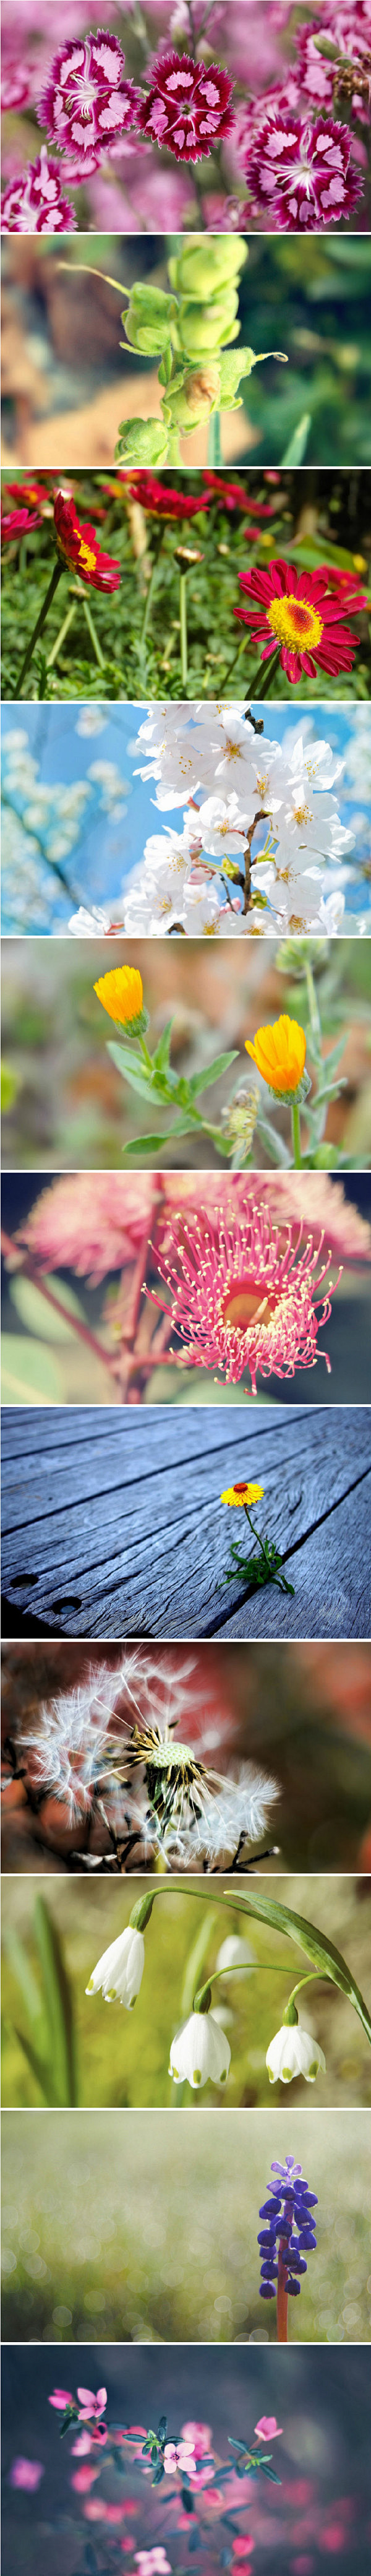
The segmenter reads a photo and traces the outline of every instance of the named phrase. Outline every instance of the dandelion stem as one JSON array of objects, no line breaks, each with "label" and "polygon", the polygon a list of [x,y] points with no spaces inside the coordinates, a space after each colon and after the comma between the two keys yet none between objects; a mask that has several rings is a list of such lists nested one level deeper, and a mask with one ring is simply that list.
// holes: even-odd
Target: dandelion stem
[{"label": "dandelion stem", "polygon": [[188,676],[187,618],[186,583],[187,575],[181,572],[179,589],[180,609],[180,638],[181,660],[181,672],[182,686],[186,687]]},{"label": "dandelion stem", "polygon": [[277,2341],[281,2343],[288,2341],[288,2297],[286,2284],[287,2278],[287,2269],[283,2261],[281,2246],[279,2246],[278,2257],[277,2309]]},{"label": "dandelion stem", "polygon": [[291,1117],[292,1121],[292,1135],[293,1155],[294,1165],[296,1169],[302,1169],[301,1141],[300,1130],[300,1112],[298,1102],[292,1105]]},{"label": "dandelion stem", "polygon": [[50,582],[41,609],[22,663],[16,687],[9,694],[14,701],[19,698],[25,677],[32,659],[35,647],[43,628],[59,581],[65,567],[59,559],[54,565]]}]

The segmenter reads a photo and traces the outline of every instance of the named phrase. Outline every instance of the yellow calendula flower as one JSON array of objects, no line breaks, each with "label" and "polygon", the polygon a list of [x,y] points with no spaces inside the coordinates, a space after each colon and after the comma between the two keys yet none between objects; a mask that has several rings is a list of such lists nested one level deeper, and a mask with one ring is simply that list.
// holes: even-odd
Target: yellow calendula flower
[{"label": "yellow calendula flower", "polygon": [[143,1008],[143,986],[140,971],[125,964],[108,972],[95,983],[94,989],[105,1010],[114,1021],[131,1029],[141,1021]]},{"label": "yellow calendula flower", "polygon": [[230,1506],[241,1507],[253,1504],[263,1497],[264,1489],[258,1484],[250,1483],[243,1481],[237,1482],[223,1493],[220,1498],[222,1502]]},{"label": "yellow calendula flower", "polygon": [[258,1028],[253,1042],[245,1040],[245,1047],[270,1089],[279,1096],[295,1095],[303,1077],[306,1055],[306,1037],[303,1029],[295,1020],[284,1014],[276,1022]]}]

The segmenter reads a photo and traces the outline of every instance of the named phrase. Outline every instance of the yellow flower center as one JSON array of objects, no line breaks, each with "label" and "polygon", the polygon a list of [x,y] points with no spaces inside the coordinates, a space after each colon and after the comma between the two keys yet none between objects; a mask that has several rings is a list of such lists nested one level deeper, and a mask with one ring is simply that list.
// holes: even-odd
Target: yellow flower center
[{"label": "yellow flower center", "polygon": [[316,609],[304,601],[297,599],[293,593],[283,597],[274,599],[267,613],[268,621],[278,642],[289,647],[304,648],[319,645],[323,632],[323,622]]},{"label": "yellow flower center", "polygon": [[99,978],[94,988],[104,1008],[114,1021],[129,1026],[140,1017],[143,1003],[143,986],[140,971],[125,964]]},{"label": "yellow flower center", "polygon": [[81,536],[79,547],[79,563],[82,569],[88,572],[94,571],[96,568],[97,556],[96,551],[92,552],[85,540]]},{"label": "yellow flower center", "polygon": [[222,1301],[222,1319],[230,1328],[243,1332],[254,1322],[266,1327],[271,1321],[278,1299],[269,1300],[256,1284],[252,1275],[248,1274],[230,1282]]}]

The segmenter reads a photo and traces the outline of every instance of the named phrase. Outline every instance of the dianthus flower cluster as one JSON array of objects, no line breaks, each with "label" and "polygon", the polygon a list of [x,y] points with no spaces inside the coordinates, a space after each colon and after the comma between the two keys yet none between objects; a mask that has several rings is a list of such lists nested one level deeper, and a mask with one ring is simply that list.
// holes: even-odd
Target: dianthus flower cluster
[{"label": "dianthus flower cluster", "polygon": [[[190,704],[157,704],[149,710],[130,749],[142,779],[155,781],[155,803],[161,814],[183,807],[180,830],[172,823],[148,835],[143,856],[128,879],[119,903],[116,929],[130,937],[177,935],[234,938],[285,933],[361,931],[365,917],[345,910],[349,855],[353,847],[353,831],[343,825],[333,787],[344,767],[326,741],[294,733],[282,749],[276,741],[256,736],[244,703],[229,705],[197,702]],[[69,921],[70,935],[95,935],[112,929],[109,908],[82,908]]]},{"label": "dianthus flower cluster", "polygon": [[[255,0],[243,11],[238,0],[217,0],[205,9],[201,0],[176,0],[165,21],[156,9],[157,53],[151,50],[151,1],[141,28],[140,78],[129,78],[122,45],[111,27],[86,30],[81,0],[67,0],[62,37],[55,52],[48,51],[49,17],[45,0],[38,0],[39,60],[34,54],[32,13],[30,59],[26,48],[31,0],[18,0],[19,50],[6,0],[4,47],[3,106],[14,114],[32,110],[45,133],[40,154],[27,168],[14,166],[14,139],[12,134],[1,219],[4,231],[68,231],[75,226],[75,211],[60,186],[90,184],[90,228],[124,230],[128,202],[124,187],[130,175],[130,229],[187,228],[195,207],[192,179],[194,165],[202,174],[204,227],[214,234],[254,223],[259,230],[328,231],[329,224],[355,222],[363,194],[366,169],[365,139],[371,91],[370,0],[323,0],[319,21],[293,25],[292,8],[267,0],[263,12]],[[127,0],[126,15],[130,46],[133,0]],[[320,40],[330,34],[330,53],[322,53]],[[215,46],[223,60],[207,58]],[[50,160],[50,147],[62,157]]]}]

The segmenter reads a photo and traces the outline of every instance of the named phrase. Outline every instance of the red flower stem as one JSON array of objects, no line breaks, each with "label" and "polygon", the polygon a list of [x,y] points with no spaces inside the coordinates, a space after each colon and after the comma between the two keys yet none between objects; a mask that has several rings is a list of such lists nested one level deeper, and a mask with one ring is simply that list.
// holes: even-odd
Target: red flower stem
[{"label": "red flower stem", "polygon": [[121,1339],[122,1355],[117,1372],[119,1374],[123,1401],[126,1394],[129,1378],[133,1380],[134,1374],[143,1370],[140,1355],[135,1349],[137,1329],[141,1312],[142,1293],[146,1275],[147,1263],[152,1231],[155,1227],[157,1218],[161,1208],[163,1193],[161,1182],[156,1177],[153,1196],[146,1223],[143,1231],[133,1276],[131,1300],[127,1313],[123,1317],[121,1328]]},{"label": "red flower stem", "polygon": [[87,1326],[77,1317],[72,1312],[46,1283],[37,1266],[28,1255],[19,1252],[19,1245],[1,1229],[1,1249],[4,1255],[16,1258],[18,1270],[35,1285],[48,1304],[59,1314],[69,1327],[70,1331],[76,1333],[104,1364],[109,1371],[114,1364],[109,1353]]},{"label": "red flower stem", "polygon": [[287,2271],[283,2261],[281,2246],[279,2246],[278,2261],[277,2306],[277,2341],[286,2343],[288,2339],[288,2297],[286,2285]]},{"label": "red flower stem", "polygon": [[15,690],[9,692],[11,699],[15,700],[19,698],[25,677],[32,659],[35,647],[42,630],[48,614],[57,585],[65,568],[64,564],[59,560],[55,563],[51,578],[38,619],[24,657]]}]

